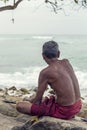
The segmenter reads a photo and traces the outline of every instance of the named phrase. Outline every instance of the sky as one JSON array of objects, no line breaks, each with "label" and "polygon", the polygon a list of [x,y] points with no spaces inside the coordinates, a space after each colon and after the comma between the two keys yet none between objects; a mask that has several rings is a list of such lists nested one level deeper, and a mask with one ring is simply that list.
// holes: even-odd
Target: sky
[{"label": "sky", "polygon": [[[0,12],[0,34],[83,34],[87,34],[87,9],[82,9],[82,7],[79,11],[78,9],[79,8],[75,6],[73,11],[72,8],[67,6],[64,7],[64,12],[63,10],[59,10],[57,14],[55,14],[50,6],[44,3],[44,0],[31,0],[33,1],[24,0],[15,10],[7,11]],[[14,24],[12,21],[13,17],[14,19]]]}]

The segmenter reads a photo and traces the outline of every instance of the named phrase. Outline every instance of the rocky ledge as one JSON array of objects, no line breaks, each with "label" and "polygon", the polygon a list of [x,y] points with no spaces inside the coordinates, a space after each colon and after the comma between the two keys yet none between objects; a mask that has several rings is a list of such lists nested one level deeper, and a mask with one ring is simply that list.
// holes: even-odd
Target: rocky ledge
[{"label": "rocky ledge", "polygon": [[17,126],[12,128],[12,130],[87,130],[87,123],[81,121],[81,118],[77,117],[75,119],[69,120],[63,120],[50,117],[43,117],[38,120],[33,122],[33,120],[31,119],[26,122],[26,123],[21,126]]},{"label": "rocky ledge", "polygon": [[[87,118],[87,104],[85,103],[83,103],[83,106],[79,114],[74,118],[70,120],[65,120],[49,117],[44,117],[38,118],[35,116],[32,117],[32,116],[22,114],[16,111],[15,105],[16,107],[16,102],[20,101],[26,98],[26,94],[30,99],[33,96],[35,96],[35,91],[37,90],[28,90],[21,88],[23,89],[18,90],[14,87],[11,87],[11,88],[3,90],[0,90],[0,130],[87,130],[87,122],[86,122],[81,119]],[[55,94],[51,91],[47,92],[50,94]]]}]

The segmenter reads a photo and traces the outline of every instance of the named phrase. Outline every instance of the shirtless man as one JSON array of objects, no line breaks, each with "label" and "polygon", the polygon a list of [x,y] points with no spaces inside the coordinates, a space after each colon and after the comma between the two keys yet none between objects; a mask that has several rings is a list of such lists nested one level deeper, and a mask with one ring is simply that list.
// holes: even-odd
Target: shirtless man
[{"label": "shirtless man", "polygon": [[[42,116],[50,116],[63,119],[69,119],[75,116],[80,110],[82,105],[80,97],[80,93],[79,86],[76,76],[73,69],[71,65],[67,59],[59,60],[60,53],[58,44],[54,41],[48,41],[43,45],[42,54],[43,58],[46,62],[48,65],[47,67],[40,72],[38,84],[38,89],[36,95],[36,97],[30,102],[24,101],[17,103],[16,107],[18,111],[26,114]],[[53,89],[56,95],[56,99],[53,95],[49,98],[46,97],[42,102],[43,95],[48,85]]]}]

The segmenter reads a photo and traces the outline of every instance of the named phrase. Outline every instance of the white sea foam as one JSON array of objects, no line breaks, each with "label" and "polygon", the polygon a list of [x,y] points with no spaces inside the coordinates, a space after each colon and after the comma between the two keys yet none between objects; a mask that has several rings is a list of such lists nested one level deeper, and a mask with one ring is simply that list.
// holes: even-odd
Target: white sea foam
[{"label": "white sea foam", "polygon": [[36,87],[37,86],[39,73],[41,69],[40,67],[29,67],[31,68],[26,68],[21,71],[22,72],[8,73],[10,74],[4,73],[0,73],[0,87],[3,87],[1,86],[6,87],[16,86],[17,88],[26,87],[26,88],[29,87],[27,88]]},{"label": "white sea foam", "polygon": [[[28,68],[24,68],[21,72],[9,73],[0,73],[0,87],[7,87],[16,86],[18,88],[24,87],[28,88],[37,87],[38,83],[38,79],[40,71],[44,68],[42,67],[30,67]],[[77,76],[79,82],[80,88],[82,93],[86,94],[87,90],[87,71],[83,71],[75,70],[75,72]]]},{"label": "white sea foam", "polygon": [[86,89],[87,87],[87,72],[77,71],[76,70],[76,74],[79,81],[80,88],[82,89]]},{"label": "white sea foam", "polygon": [[52,39],[54,37],[50,36],[32,36],[33,39]]},{"label": "white sea foam", "polygon": [[80,71],[78,70],[74,72],[76,73],[79,83],[82,96],[87,96],[87,71]]}]

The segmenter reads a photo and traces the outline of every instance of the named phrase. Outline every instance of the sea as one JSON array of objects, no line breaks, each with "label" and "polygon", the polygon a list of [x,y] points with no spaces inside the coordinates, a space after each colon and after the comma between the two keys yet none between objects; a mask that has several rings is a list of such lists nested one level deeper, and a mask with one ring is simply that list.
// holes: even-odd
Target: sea
[{"label": "sea", "polygon": [[8,88],[14,86],[18,88],[26,88],[30,89],[34,88],[38,86],[38,80],[39,74],[42,69],[47,66],[47,65],[43,59],[42,56],[42,47],[45,42],[52,40],[58,42],[60,50],[61,53],[60,58],[61,59],[65,58],[69,60],[73,67],[79,82],[80,87],[81,95],[87,97],[87,35],[59,35],[55,34],[45,35],[40,35],[18,34],[0,34],[0,88]]}]

